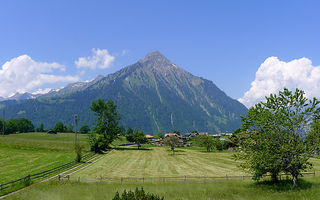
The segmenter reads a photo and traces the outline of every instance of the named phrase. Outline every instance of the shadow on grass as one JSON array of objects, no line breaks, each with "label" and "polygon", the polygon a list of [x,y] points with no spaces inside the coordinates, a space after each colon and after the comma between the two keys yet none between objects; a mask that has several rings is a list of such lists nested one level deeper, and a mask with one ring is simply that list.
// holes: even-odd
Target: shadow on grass
[{"label": "shadow on grass", "polygon": [[139,150],[144,151],[149,151],[154,149],[145,148],[142,148],[138,149],[138,147],[132,148],[133,147],[128,148],[122,147],[116,147],[111,149],[116,150],[122,151],[131,150],[137,150],[141,151]]},{"label": "shadow on grass", "polygon": [[291,179],[286,179],[288,180],[281,180],[277,183],[275,183],[269,180],[265,181],[257,182],[252,184],[251,187],[257,188],[265,190],[270,190],[280,192],[293,191],[302,190],[306,190],[311,188],[311,187],[316,185],[319,186],[319,184],[317,183],[312,183],[308,181],[303,179],[299,179],[298,182],[298,186],[296,187],[294,187]]}]

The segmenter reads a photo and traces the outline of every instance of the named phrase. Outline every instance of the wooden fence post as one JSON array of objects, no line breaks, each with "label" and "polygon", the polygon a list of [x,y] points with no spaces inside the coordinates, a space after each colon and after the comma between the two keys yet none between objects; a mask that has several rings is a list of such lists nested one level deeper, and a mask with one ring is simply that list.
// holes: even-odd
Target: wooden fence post
[{"label": "wooden fence post", "polygon": [[242,181],[244,181],[244,176],[242,176]]},{"label": "wooden fence post", "polygon": [[60,181],[61,177],[59,173],[58,177],[58,181]]},{"label": "wooden fence post", "polygon": [[184,176],[184,182],[186,182],[186,176]]}]

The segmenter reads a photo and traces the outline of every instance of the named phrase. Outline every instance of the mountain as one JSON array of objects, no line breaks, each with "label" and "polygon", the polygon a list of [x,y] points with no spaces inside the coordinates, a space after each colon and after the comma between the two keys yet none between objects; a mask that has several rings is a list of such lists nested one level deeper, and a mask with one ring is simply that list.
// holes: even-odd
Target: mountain
[{"label": "mountain", "polygon": [[25,93],[17,93],[12,96],[11,96],[7,98],[0,97],[0,101],[15,100],[23,100],[30,99],[34,99],[40,96],[41,95],[35,95],[27,92]]},{"label": "mountain", "polygon": [[94,123],[96,118],[90,109],[91,102],[96,99],[100,98],[113,100],[118,106],[118,110],[121,114],[121,122],[124,126],[143,130],[147,133],[155,133],[160,130],[163,132],[170,132],[174,130],[179,130],[182,132],[190,132],[194,130],[210,132],[219,132],[232,131],[239,127],[241,122],[240,115],[245,115],[248,109],[239,102],[229,97],[222,91],[211,81],[195,76],[174,64],[157,51],[146,54],[146,57],[133,64],[105,77],[100,76],[90,84],[78,83],[71,84],[51,96],[43,96],[36,99],[32,99],[20,101],[1,102],[2,106],[6,106],[7,117],[26,117],[30,119],[37,125],[44,123],[45,127],[52,127],[59,121],[63,121],[65,124],[73,122],[73,114],[77,113],[79,116],[79,125],[87,124],[91,127]]},{"label": "mountain", "polygon": [[63,88],[59,89],[52,90],[45,94],[41,95],[41,97],[50,97],[62,95],[68,94],[85,90],[86,89],[92,85],[93,85],[105,77],[101,75],[100,75],[93,80],[94,81],[84,82],[80,82],[72,83]]}]

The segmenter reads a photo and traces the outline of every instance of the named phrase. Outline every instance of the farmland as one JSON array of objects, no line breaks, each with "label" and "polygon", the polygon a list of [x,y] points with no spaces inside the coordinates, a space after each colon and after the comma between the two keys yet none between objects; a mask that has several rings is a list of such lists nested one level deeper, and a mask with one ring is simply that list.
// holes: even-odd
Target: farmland
[{"label": "farmland", "polygon": [[[75,158],[74,151],[74,134],[68,133],[60,133],[56,135],[49,135],[45,133],[25,133],[21,134],[15,134],[0,136],[0,164],[1,162],[0,170],[0,183],[4,183],[27,175],[32,173],[36,173],[69,162]],[[85,135],[79,135],[78,138],[79,143],[83,146],[86,152],[88,149],[87,139]]]},{"label": "farmland", "polygon": [[161,147],[150,148],[146,150],[138,150],[134,147],[132,148],[128,148],[124,150],[114,150],[109,153],[102,159],[92,166],[77,173],[73,176],[90,177],[116,177],[125,176],[138,177],[177,176],[216,176],[235,175],[245,175],[242,171],[237,168],[237,164],[233,159],[231,153],[206,153],[198,151],[185,149],[178,149],[174,157],[172,154],[167,148]]},{"label": "farmland", "polygon": [[[118,180],[110,182],[106,180],[101,182],[97,178],[95,183],[71,181],[52,181],[40,184],[35,184],[18,193],[4,199],[111,199],[116,191],[121,191],[143,186],[146,191],[155,193],[165,197],[165,199],[304,199],[315,199],[320,193],[319,171],[316,171],[316,178],[308,174],[298,190],[291,190],[289,184],[283,188],[279,186],[268,186],[256,184],[247,177],[244,181],[240,178],[228,179],[189,179],[185,182],[181,180],[168,180],[164,181],[146,180],[143,184],[141,180],[126,180],[122,183]],[[147,144],[144,150],[137,150],[136,147],[116,148],[108,152],[98,161],[90,166],[71,175],[71,177],[86,177],[96,178],[103,177],[159,177],[182,176],[241,176],[246,174],[237,167],[237,162],[233,160],[231,152],[213,152],[207,153],[204,149],[184,148],[178,148],[174,156],[167,147],[153,147]],[[73,160],[75,156],[73,150],[74,135],[69,133],[54,135],[49,135],[42,133],[26,133],[0,137],[0,146],[1,178],[3,182],[24,176],[30,173],[42,171]],[[88,148],[86,135],[79,135],[78,140],[87,152]],[[314,169],[320,171],[320,161],[313,159]],[[115,141],[116,146],[126,141],[124,138]]]}]

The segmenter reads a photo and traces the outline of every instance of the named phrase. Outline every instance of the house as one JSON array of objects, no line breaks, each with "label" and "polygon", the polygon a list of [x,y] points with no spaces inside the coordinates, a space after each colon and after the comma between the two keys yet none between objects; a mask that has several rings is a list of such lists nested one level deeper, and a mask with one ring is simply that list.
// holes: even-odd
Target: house
[{"label": "house", "polygon": [[50,130],[46,133],[51,134],[56,134],[58,133],[52,130]]},{"label": "house", "polygon": [[149,140],[153,141],[154,140],[154,136],[150,135],[149,136],[148,134],[144,136]]},{"label": "house", "polygon": [[180,138],[181,138],[181,136],[175,133],[166,133],[165,136],[165,138],[168,137],[174,136]]}]

